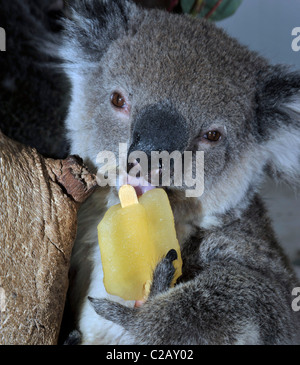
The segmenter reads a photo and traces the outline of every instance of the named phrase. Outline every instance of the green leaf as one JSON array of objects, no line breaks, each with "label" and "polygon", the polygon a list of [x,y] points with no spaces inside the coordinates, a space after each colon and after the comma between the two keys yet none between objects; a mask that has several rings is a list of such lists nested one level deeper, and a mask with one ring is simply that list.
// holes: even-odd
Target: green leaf
[{"label": "green leaf", "polygon": [[[228,17],[234,14],[243,1],[241,0],[223,0],[216,10],[214,12],[209,18],[210,20],[215,21],[219,21]],[[213,8],[216,4],[217,4],[218,0],[207,0],[205,1],[205,5],[203,8],[201,12],[198,16],[203,17],[205,17]]]},{"label": "green leaf", "polygon": [[181,0],[180,5],[181,3],[181,7],[184,13],[190,13],[195,2],[195,0]]},{"label": "green leaf", "polygon": [[[217,8],[211,15],[209,19],[213,21],[219,21],[233,15],[241,4],[243,0],[223,0]],[[198,15],[200,17],[205,17],[215,6],[218,2],[218,0],[204,0],[204,5],[201,11]],[[184,13],[191,13],[195,0],[181,0],[181,6]]]}]

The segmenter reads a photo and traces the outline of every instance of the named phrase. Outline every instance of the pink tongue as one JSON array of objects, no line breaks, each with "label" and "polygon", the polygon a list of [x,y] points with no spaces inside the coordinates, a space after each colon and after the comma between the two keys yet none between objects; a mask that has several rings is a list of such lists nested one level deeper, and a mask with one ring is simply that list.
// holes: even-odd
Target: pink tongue
[{"label": "pink tongue", "polygon": [[140,186],[134,186],[137,196],[140,196],[144,194],[144,193],[153,189],[155,189],[155,186],[150,186],[152,185],[146,186],[142,186],[138,185]]},{"label": "pink tongue", "polygon": [[146,192],[150,190],[155,189],[155,186],[153,186],[147,181],[142,177],[141,178],[131,177],[130,174],[127,178],[127,183],[135,188],[135,190],[137,194],[137,196],[141,196],[142,195]]}]

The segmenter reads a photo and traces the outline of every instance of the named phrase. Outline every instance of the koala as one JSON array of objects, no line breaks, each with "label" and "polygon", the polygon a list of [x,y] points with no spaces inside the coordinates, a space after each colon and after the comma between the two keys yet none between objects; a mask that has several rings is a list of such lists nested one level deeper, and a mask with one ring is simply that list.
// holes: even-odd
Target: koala
[{"label": "koala", "polygon": [[[199,197],[185,197],[186,186],[161,186],[168,194],[174,215],[176,230],[183,260],[182,275],[175,286],[170,289],[170,283],[174,274],[173,260],[177,257],[171,250],[155,268],[149,298],[140,306],[107,293],[104,287],[100,253],[97,241],[97,226],[107,209],[118,202],[118,187],[100,187],[79,211],[78,233],[73,252],[71,267],[70,302],[81,344],[141,344],[164,345],[221,344],[299,344],[300,313],[292,310],[292,288],[299,286],[299,282],[276,238],[258,190],[266,175],[282,181],[295,184],[299,181],[300,163],[300,74],[281,65],[275,66],[240,44],[210,22],[157,9],[145,9],[128,0],[82,0],[71,3],[68,16],[63,21],[64,31],[59,53],[72,87],[70,104],[66,122],[67,134],[72,154],[79,154],[95,173],[100,169],[96,158],[100,151],[111,151],[117,156],[119,143],[126,143],[130,150],[140,150],[150,156],[152,151],[204,151],[204,193]],[[72,331],[72,343],[76,342]]]}]

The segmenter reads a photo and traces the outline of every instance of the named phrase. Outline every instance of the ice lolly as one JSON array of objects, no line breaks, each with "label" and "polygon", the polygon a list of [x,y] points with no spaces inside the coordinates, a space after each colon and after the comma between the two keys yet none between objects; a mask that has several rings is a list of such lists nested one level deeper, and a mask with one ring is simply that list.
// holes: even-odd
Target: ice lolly
[{"label": "ice lolly", "polygon": [[179,245],[176,235],[173,215],[166,192],[162,189],[155,189],[148,191],[138,199],[134,188],[128,184],[120,187],[119,196],[121,204],[113,206],[108,210],[98,226],[98,236],[104,275],[104,284],[107,292],[121,297],[126,300],[145,300],[149,294],[154,269],[160,260],[172,249],[176,249],[178,257],[173,263],[175,271],[172,287],[181,273],[182,262]]}]

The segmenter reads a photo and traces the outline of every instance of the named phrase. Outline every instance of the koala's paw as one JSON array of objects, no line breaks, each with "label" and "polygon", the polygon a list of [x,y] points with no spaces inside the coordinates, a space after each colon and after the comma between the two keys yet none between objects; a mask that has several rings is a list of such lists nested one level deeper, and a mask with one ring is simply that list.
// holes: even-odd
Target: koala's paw
[{"label": "koala's paw", "polygon": [[[96,313],[104,318],[120,325],[129,331],[133,328],[136,321],[136,316],[144,306],[141,308],[130,308],[105,298],[96,298],[88,297],[88,298]],[[175,273],[175,269],[172,262],[178,258],[177,253],[173,248],[167,254],[158,264],[153,274],[153,279],[149,297],[152,297],[169,289]]]},{"label": "koala's paw", "polygon": [[178,257],[176,250],[171,249],[167,254],[158,264],[153,274],[153,279],[150,291],[149,297],[151,297],[168,290],[169,289],[174,276],[175,270],[173,263]]}]

